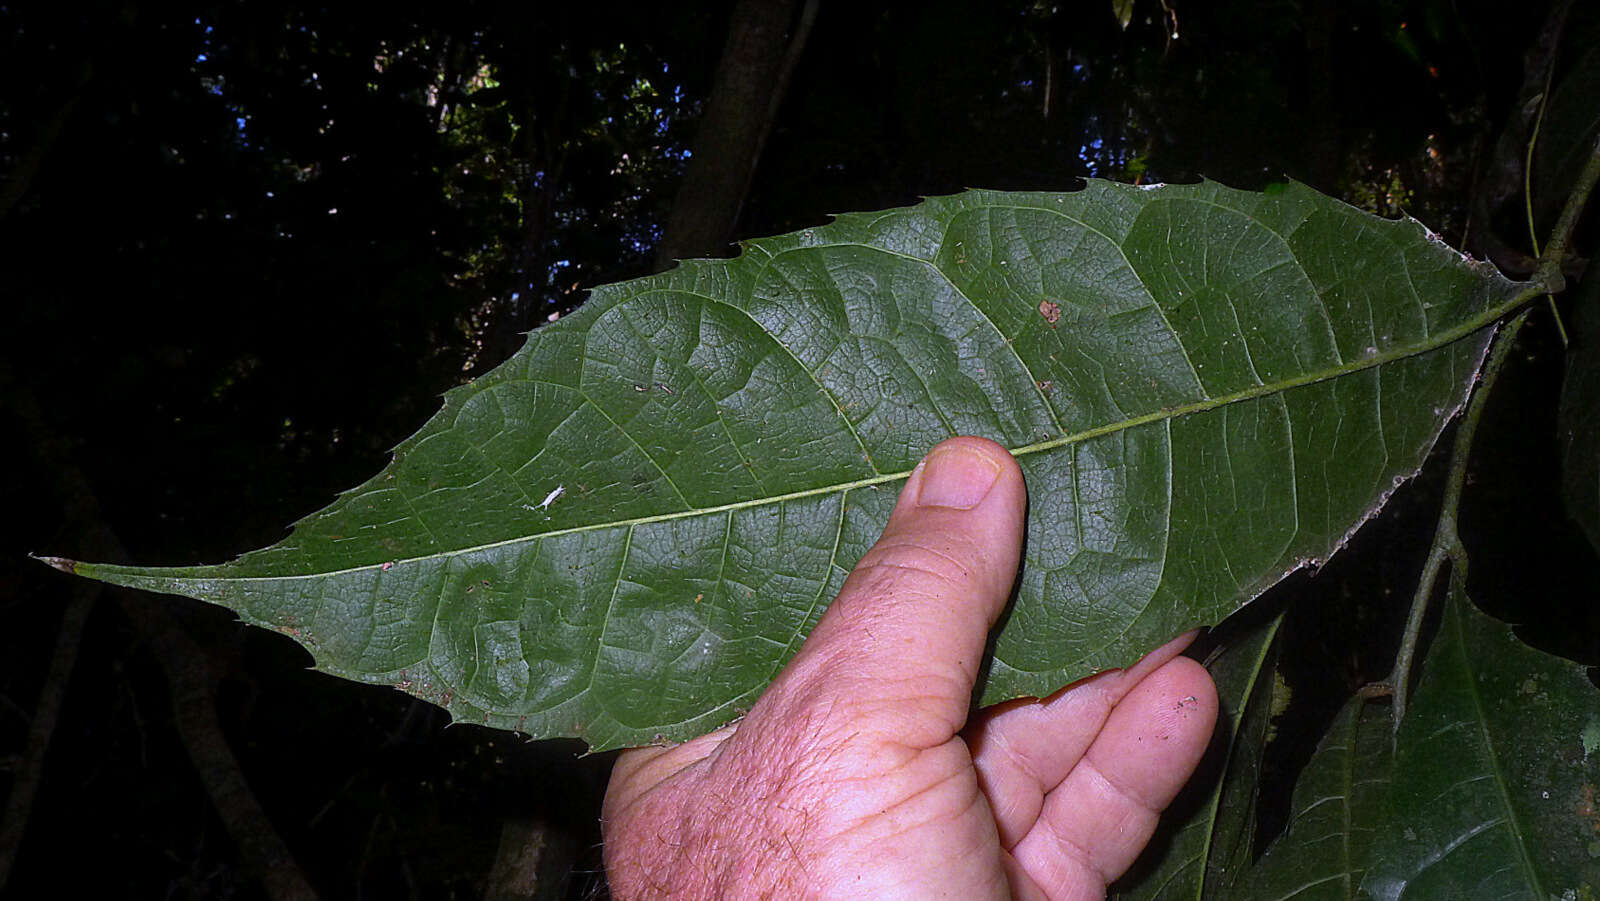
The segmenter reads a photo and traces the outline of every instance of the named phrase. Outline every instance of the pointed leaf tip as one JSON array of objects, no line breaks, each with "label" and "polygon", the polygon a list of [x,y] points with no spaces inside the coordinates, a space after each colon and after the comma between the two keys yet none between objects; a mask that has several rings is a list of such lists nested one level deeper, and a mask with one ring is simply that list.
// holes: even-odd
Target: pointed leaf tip
[{"label": "pointed leaf tip", "polygon": [[76,574],[76,569],[78,562],[67,558],[39,555],[30,553],[28,557],[60,571],[71,574]]}]

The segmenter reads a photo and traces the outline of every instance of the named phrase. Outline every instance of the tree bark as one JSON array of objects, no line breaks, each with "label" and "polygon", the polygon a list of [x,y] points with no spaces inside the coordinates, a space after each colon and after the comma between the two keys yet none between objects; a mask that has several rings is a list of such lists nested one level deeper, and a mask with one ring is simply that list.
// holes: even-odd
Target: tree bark
[{"label": "tree bark", "polygon": [[690,159],[656,254],[656,270],[666,269],[677,259],[724,254],[740,214],[760,154],[815,14],[818,0],[809,0],[797,22],[795,13],[799,0],[739,0],[732,13],[728,36],[693,145]]},{"label": "tree bark", "polygon": [[482,901],[554,901],[566,897],[577,849],[571,835],[540,821],[511,816],[502,823],[499,847],[485,887]]},{"label": "tree bark", "polygon": [[147,598],[126,591],[118,592],[121,606],[160,659],[168,683],[175,725],[218,814],[240,854],[241,861],[260,879],[267,896],[275,901],[311,901],[318,897],[251,789],[220,725],[216,705],[216,680],[204,651],[175,623]]}]

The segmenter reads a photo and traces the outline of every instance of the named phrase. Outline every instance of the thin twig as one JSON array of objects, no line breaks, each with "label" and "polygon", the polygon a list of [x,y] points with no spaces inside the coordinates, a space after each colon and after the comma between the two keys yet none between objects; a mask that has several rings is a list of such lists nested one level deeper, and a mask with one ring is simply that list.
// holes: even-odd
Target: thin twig
[{"label": "thin twig", "polygon": [[[1393,722],[1396,731],[1405,716],[1410,676],[1431,594],[1445,558],[1452,560],[1452,578],[1466,578],[1467,554],[1457,531],[1457,514],[1473,437],[1495,380],[1504,363],[1529,312],[1525,308],[1512,319],[1497,338],[1453,443],[1450,470],[1434,538],[1413,599],[1405,632],[1393,671],[1384,682],[1394,695]],[[1563,290],[1565,282],[1561,268],[1567,254],[1572,233],[1593,190],[1600,181],[1600,140],[1579,176],[1546,245],[1538,275],[1550,293]]]},{"label": "thin twig", "polygon": [[1562,264],[1568,253],[1568,243],[1589,197],[1600,180],[1600,139],[1596,143],[1584,168],[1576,181],[1566,204],[1552,231],[1544,252],[1540,257],[1541,265],[1540,272],[1553,292],[1564,287]]},{"label": "thin twig", "polygon": [[1456,526],[1461,492],[1466,480],[1468,461],[1475,432],[1493,385],[1528,314],[1525,307],[1501,332],[1482,371],[1481,381],[1475,390],[1454,440],[1449,473],[1433,541],[1413,598],[1406,628],[1393,670],[1385,681],[1393,696],[1393,725],[1397,731],[1404,718],[1408,698],[1410,674],[1433,589],[1443,563],[1448,557],[1454,567],[1465,567],[1466,555]]}]

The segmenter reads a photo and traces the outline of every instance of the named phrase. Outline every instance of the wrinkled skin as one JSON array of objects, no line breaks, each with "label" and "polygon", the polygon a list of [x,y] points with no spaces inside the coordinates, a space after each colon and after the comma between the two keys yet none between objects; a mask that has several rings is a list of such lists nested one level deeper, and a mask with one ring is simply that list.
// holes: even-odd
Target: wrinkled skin
[{"label": "wrinkled skin", "polygon": [[1148,842],[1160,812],[1190,776],[1210,736],[1218,707],[1214,687],[1202,666],[1178,655],[1193,635],[1177,638],[1127,670],[1105,672],[1068,687],[1049,699],[1020,701],[982,710],[968,722],[969,704],[988,633],[1003,608],[1017,572],[1026,502],[1021,472],[1005,448],[983,439],[957,437],[938,446],[910,476],[880,541],[861,561],[800,651],[742,721],[678,746],[629,750],[618,760],[604,808],[606,867],[615,898],[948,898],[1099,899]]}]

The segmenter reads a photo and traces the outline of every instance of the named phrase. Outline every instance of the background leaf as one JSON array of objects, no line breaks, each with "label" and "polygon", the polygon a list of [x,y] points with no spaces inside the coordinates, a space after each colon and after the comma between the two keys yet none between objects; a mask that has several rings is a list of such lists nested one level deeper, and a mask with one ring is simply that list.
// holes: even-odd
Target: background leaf
[{"label": "background leaf", "polygon": [[1397,734],[1393,779],[1362,887],[1380,901],[1401,898],[1574,898],[1591,896],[1600,883],[1600,697],[1580,666],[1527,647],[1503,624],[1479,612],[1454,577],[1440,630],[1429,649],[1411,707]]},{"label": "background leaf", "polygon": [[1552,89],[1536,154],[1534,170],[1534,197],[1543,220],[1552,221],[1569,194],[1585,162],[1600,139],[1600,107],[1593,99],[1600,94],[1600,48],[1595,42],[1600,36],[1600,17],[1579,3],[1575,12],[1570,45],[1577,58]]},{"label": "background leaf", "polygon": [[1219,620],[1295,569],[1327,558],[1420,465],[1442,426],[1460,406],[1487,344],[1487,326],[1526,291],[1440,243],[1416,222],[1378,220],[1296,185],[1267,196],[1207,184],[1140,188],[1093,181],[1073,195],[970,192],[905,209],[842,216],[833,225],[749,243],[736,261],[691,261],[666,274],[600,288],[580,311],[536,332],[508,363],[447,395],[442,411],[398,449],[389,468],[298,525],[289,539],[221,566],[157,569],[56,562],[87,577],[210,600],[301,641],[324,672],[399,688],[447,707],[456,718],[545,736],[577,735],[599,749],[696,734],[724,722],[753,700],[795,648],[877,534],[910,467],[935,442],[961,432],[995,438],[1016,452],[1032,493],[1024,569],[982,690],[983,701],[1042,694],[1104,667],[1124,665],[1182,629]]},{"label": "background leaf", "polygon": [[1325,899],[1355,900],[1363,877],[1368,848],[1385,800],[1393,762],[1393,732],[1389,706],[1357,695],[1342,708],[1296,782],[1288,827],[1255,863],[1238,893],[1239,898],[1311,901]]},{"label": "background leaf", "polygon": [[1272,714],[1277,647],[1275,641],[1282,619],[1282,612],[1235,637],[1207,666],[1216,686],[1220,705],[1218,722],[1205,758],[1184,789],[1163,814],[1160,828],[1131,870],[1112,887],[1112,898],[1124,899],[1222,898],[1248,866],[1256,824],[1255,812],[1262,754]]}]

